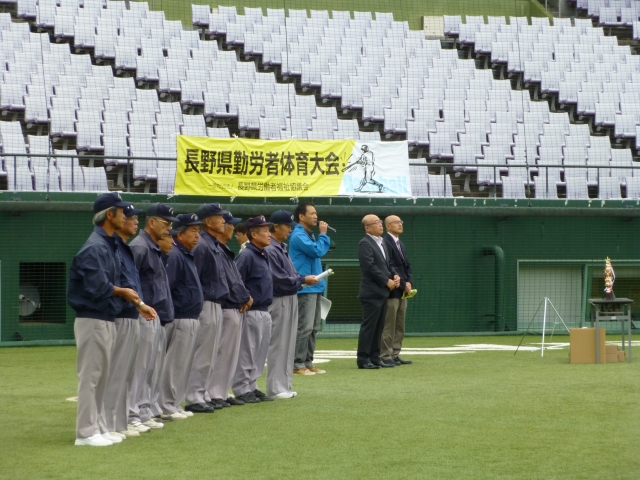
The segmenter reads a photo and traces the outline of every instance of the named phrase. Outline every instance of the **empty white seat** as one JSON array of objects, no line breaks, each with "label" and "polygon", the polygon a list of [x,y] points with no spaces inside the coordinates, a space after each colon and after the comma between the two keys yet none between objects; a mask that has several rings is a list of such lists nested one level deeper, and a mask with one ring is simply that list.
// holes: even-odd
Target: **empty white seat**
[{"label": "empty white seat", "polygon": [[15,169],[9,164],[4,164],[7,168],[7,184],[8,190],[23,191],[33,191],[33,176],[27,165],[19,165]]},{"label": "empty white seat", "polygon": [[57,158],[56,161],[60,179],[60,187],[61,191],[84,191],[84,176],[82,167],[79,166],[77,158]]},{"label": "empty white seat", "polygon": [[183,135],[195,136],[206,137],[207,135],[206,125],[204,119],[203,115],[184,115],[183,119],[184,123],[181,129]]},{"label": "empty white seat", "polygon": [[108,192],[108,186],[106,174],[104,168],[98,167],[80,167],[83,175],[84,183],[84,191],[99,192]]},{"label": "empty white seat", "polygon": [[207,135],[208,137],[217,138],[230,138],[230,136],[228,128],[224,127],[225,128],[207,128]]},{"label": "empty white seat", "polygon": [[51,191],[53,192],[60,191],[60,184],[58,171],[52,163],[48,168],[38,166],[34,167],[34,190],[39,191]]},{"label": "empty white seat", "polygon": [[566,193],[566,199],[588,199],[588,187],[587,182],[585,177],[579,174],[574,176],[569,174],[568,176],[566,171],[565,173]]},{"label": "empty white seat", "polygon": [[508,198],[515,199],[526,198],[526,187],[527,183],[526,180],[519,176],[511,176],[511,169],[510,171],[510,175],[506,177],[504,175],[501,179],[502,183],[502,198]]},{"label": "empty white seat", "polygon": [[432,197],[453,197],[452,189],[451,180],[449,175],[436,175],[428,174],[429,196]]},{"label": "empty white seat", "polygon": [[175,178],[176,170],[176,163],[168,161],[159,161],[157,169],[157,193],[162,194],[170,194],[174,193]]}]

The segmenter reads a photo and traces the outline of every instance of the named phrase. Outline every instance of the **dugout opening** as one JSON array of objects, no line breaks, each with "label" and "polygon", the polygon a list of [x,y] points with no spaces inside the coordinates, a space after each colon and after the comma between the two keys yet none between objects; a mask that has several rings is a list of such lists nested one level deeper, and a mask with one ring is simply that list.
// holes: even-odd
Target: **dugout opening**
[{"label": "dugout opening", "polygon": [[25,262],[19,264],[19,294],[17,300],[19,308],[19,323],[49,323],[62,324],[66,323],[66,276],[67,266],[65,262]]}]

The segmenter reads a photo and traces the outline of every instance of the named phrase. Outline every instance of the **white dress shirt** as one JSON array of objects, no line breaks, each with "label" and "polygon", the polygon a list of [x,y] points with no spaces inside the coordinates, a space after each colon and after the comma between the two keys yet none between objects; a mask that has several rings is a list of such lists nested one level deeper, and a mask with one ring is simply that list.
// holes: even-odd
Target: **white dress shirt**
[{"label": "white dress shirt", "polygon": [[381,251],[384,258],[386,259],[386,255],[383,244],[383,240],[381,236],[379,237],[374,236],[368,233],[367,233],[376,243],[379,247]]}]

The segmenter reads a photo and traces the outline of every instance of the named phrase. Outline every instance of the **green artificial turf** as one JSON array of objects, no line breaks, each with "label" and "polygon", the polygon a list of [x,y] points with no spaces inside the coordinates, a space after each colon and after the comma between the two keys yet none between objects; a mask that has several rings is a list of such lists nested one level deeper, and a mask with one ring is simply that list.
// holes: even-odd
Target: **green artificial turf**
[{"label": "green artificial turf", "polygon": [[177,0],[147,0],[152,9],[165,11],[166,18],[174,20],[182,20],[184,25],[191,25],[191,4],[208,4],[214,7],[219,5],[230,6],[235,5],[239,14],[244,14],[244,7],[261,7],[266,15],[266,8],[277,9],[335,10],[339,11],[382,12],[390,12],[394,14],[394,19],[398,21],[408,21],[411,29],[416,30],[422,28],[422,16],[461,15],[527,16],[532,15],[537,16],[541,14],[539,10],[531,7],[529,0],[431,0],[427,1],[409,0],[392,1],[388,0],[356,0],[347,4],[339,0],[317,0],[311,3],[307,0],[193,0],[189,1]]},{"label": "green artificial turf", "polygon": [[[0,348],[0,479],[78,478],[153,479],[224,478],[322,479],[495,478],[523,479],[580,478],[637,479],[640,475],[640,404],[640,348],[634,348],[635,364],[569,365],[567,349],[546,351],[543,359],[539,353],[479,352],[454,355],[414,355],[414,365],[374,371],[357,370],[354,360],[332,360],[321,365],[329,373],[312,377],[294,377],[298,398],[237,407],[168,424],[162,431],[154,431],[111,447],[73,447],[76,404],[64,400],[76,394],[75,347]],[[405,347],[435,347],[484,343],[518,345],[519,337],[406,338]],[[356,339],[318,340],[318,349],[354,350]],[[539,337],[527,337],[524,344],[540,341]],[[556,341],[568,341],[568,337],[556,337]]]}]

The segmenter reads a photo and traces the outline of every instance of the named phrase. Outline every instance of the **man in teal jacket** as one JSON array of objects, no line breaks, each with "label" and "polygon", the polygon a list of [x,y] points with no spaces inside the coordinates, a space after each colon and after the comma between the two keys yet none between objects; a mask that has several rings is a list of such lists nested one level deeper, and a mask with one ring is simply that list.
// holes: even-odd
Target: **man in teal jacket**
[{"label": "man in teal jacket", "polygon": [[[322,221],[318,222],[317,212],[313,204],[307,203],[300,203],[293,214],[298,223],[293,230],[289,238],[289,254],[296,270],[302,276],[322,274],[321,258],[330,250],[330,238],[326,235],[328,224]],[[313,357],[316,343],[315,336],[321,324],[319,299],[326,287],[326,282],[324,279],[315,285],[306,287],[298,292],[298,305],[299,319],[298,323],[294,364],[294,375],[311,375],[327,373],[313,365]],[[319,232],[317,239],[311,231],[313,226],[318,226]]]}]

